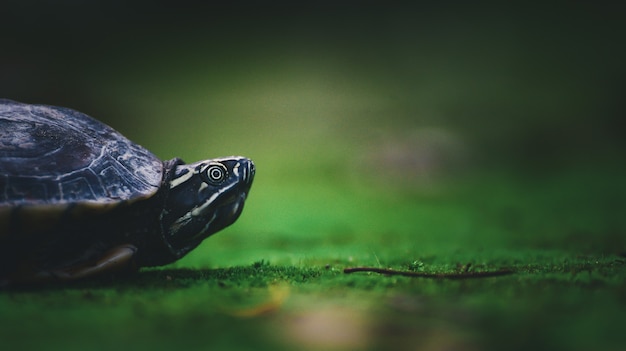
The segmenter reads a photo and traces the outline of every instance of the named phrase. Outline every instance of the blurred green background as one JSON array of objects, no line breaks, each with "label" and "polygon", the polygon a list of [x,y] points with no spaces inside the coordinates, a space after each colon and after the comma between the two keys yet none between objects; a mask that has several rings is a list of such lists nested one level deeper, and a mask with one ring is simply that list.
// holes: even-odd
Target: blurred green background
[{"label": "blurred green background", "polygon": [[[164,159],[181,156],[187,162],[239,153],[255,160],[258,175],[241,219],[165,271],[169,280],[191,282],[166,288],[149,280],[163,278],[153,271],[138,279],[144,283],[5,293],[1,301],[6,343],[36,347],[30,335],[42,335],[54,345],[68,349],[89,347],[112,348],[118,342],[134,342],[145,348],[164,349],[178,345],[224,349],[326,348],[469,349],[584,349],[601,345],[605,350],[624,348],[626,226],[625,47],[624,6],[613,2],[549,2],[538,5],[491,2],[428,2],[324,1],[312,3],[282,3],[232,2],[220,5],[189,2],[8,1],[0,25],[0,96],[20,101],[72,107],[105,122]],[[341,275],[342,267],[361,265],[448,273],[469,262],[480,271],[507,267],[522,271],[518,277],[467,283]],[[285,288],[291,295],[271,317],[239,318],[223,312],[220,305],[237,306],[282,295]],[[322,338],[329,330],[343,330],[345,338]],[[187,278],[188,267],[201,273],[201,278]],[[60,335],[79,334],[73,344]]]}]

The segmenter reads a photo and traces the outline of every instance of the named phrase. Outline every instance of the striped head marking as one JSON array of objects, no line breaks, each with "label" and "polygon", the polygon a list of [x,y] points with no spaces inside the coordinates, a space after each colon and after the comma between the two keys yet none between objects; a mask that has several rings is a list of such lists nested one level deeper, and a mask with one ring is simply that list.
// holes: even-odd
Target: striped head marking
[{"label": "striped head marking", "polygon": [[161,217],[161,221],[166,242],[180,258],[199,244],[202,240],[233,223],[240,215],[255,174],[255,167],[252,161],[243,157],[229,157],[202,161],[191,164],[177,164],[173,176],[169,183],[169,193]]}]

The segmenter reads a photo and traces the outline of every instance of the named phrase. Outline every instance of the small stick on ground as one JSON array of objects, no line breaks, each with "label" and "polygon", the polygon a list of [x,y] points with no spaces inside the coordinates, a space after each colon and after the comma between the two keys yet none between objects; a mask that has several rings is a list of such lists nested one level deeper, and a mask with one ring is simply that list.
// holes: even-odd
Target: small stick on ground
[{"label": "small stick on ground", "polygon": [[406,271],[401,271],[372,267],[353,267],[351,268],[345,268],[343,273],[368,272],[372,272],[387,275],[397,275],[410,277],[444,279],[464,279],[481,278],[501,276],[507,275],[515,273],[515,271],[508,269],[502,269],[494,271],[474,272],[465,271],[460,273],[429,273]]}]

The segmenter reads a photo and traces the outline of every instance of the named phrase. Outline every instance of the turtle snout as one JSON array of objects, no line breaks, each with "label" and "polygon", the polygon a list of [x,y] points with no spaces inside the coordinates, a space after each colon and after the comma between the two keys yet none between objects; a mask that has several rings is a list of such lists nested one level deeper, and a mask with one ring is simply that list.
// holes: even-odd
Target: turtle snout
[{"label": "turtle snout", "polygon": [[241,172],[240,179],[241,184],[247,187],[250,187],[255,175],[255,166],[251,159],[243,158],[239,161],[239,168],[244,171]]},{"label": "turtle snout", "polygon": [[244,180],[249,184],[251,184],[254,178],[256,169],[254,164],[250,159],[248,162],[247,168],[248,168],[247,177],[248,178]]}]

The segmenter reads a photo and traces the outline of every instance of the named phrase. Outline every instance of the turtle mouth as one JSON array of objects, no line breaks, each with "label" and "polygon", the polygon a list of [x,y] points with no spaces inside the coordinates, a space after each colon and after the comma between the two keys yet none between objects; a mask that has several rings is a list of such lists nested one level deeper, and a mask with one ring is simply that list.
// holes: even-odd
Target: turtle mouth
[{"label": "turtle mouth", "polygon": [[[206,229],[212,228],[212,231],[216,231],[215,225],[221,229],[233,223],[240,215],[243,209],[247,194],[246,192],[242,192],[233,194],[227,197],[217,206],[211,211],[213,219],[208,222]],[[203,230],[203,234],[207,231]]]},{"label": "turtle mouth", "polygon": [[189,230],[189,232],[196,232],[195,234],[187,237],[175,237],[171,239],[171,244],[178,246],[196,246],[203,240],[235,222],[242,213],[246,197],[246,193],[234,194],[224,199],[220,205],[216,206],[210,211],[190,217],[186,224],[196,228],[196,230]]},{"label": "turtle mouth", "polygon": [[229,224],[233,222],[238,218],[242,211],[248,193],[243,192],[238,194],[234,194],[225,199],[224,203],[217,208],[219,213],[218,218],[222,218],[227,219],[227,222],[231,222]]},{"label": "turtle mouth", "polygon": [[219,207],[226,206],[227,206],[236,202],[245,200],[246,195],[244,194],[246,193],[242,193],[238,194],[235,194],[231,195],[225,199],[223,205],[222,205]]}]

